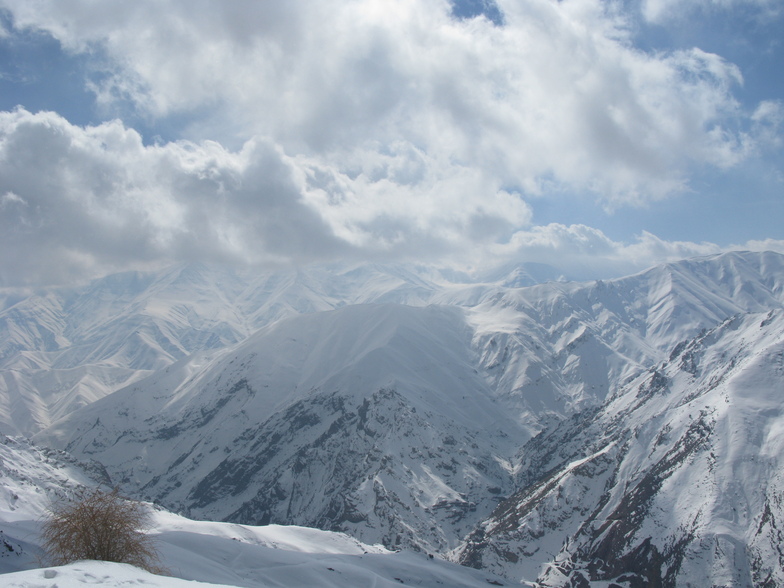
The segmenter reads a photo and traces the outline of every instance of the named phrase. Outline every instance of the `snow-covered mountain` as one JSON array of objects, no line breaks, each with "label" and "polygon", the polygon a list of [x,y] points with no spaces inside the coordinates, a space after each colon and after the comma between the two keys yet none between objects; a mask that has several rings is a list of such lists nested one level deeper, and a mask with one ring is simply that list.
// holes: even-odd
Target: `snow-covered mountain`
[{"label": "snow-covered mountain", "polygon": [[221,348],[241,341],[258,329],[280,318],[336,308],[348,304],[388,301],[410,304],[424,304],[438,287],[431,279],[444,280],[429,270],[371,266],[327,268],[267,273],[258,275],[193,264],[156,272],[130,272],[106,277],[79,288],[63,288],[23,295],[10,291],[0,292],[0,431],[6,434],[33,434],[63,416],[195,352]]},{"label": "snow-covered mountain", "polygon": [[11,588],[77,587],[86,585],[115,586],[181,587],[194,586],[194,580],[214,586],[242,586],[252,588],[263,586],[334,588],[394,587],[400,584],[473,588],[502,583],[497,576],[417,554],[390,551],[378,545],[366,545],[347,535],[314,529],[276,525],[257,527],[225,523],[193,521],[158,508],[153,510],[151,533],[163,568],[170,576],[155,575],[127,565],[104,562],[79,562],[60,567],[46,567],[46,558],[40,546],[39,529],[42,517],[51,500],[59,499],[81,487],[91,487],[108,481],[99,464],[80,462],[66,453],[38,447],[18,438],[0,437],[0,585]]},{"label": "snow-covered mountain", "polygon": [[540,586],[573,586],[601,580],[627,586],[778,586],[784,584],[784,506],[781,499],[784,494],[784,312],[780,309],[766,313],[738,315],[677,345],[665,361],[631,381],[598,410],[577,415],[526,444],[520,452],[519,487],[470,538],[460,555],[461,562],[498,571],[513,578],[539,578]]},{"label": "snow-covered mountain", "polygon": [[[541,268],[507,268],[478,280],[434,270],[369,266],[246,277],[220,277],[207,267],[188,267],[153,276],[114,311],[134,325],[152,322],[178,342],[167,357],[151,344],[143,355],[120,320],[111,335],[127,345],[124,357],[150,356],[162,365],[133,364],[127,386],[79,408],[45,413],[62,418],[36,435],[35,440],[103,463],[112,479],[129,492],[198,518],[246,523],[296,524],[346,532],[367,543],[416,548],[490,569],[513,580],[538,580],[543,585],[579,585],[581,580],[637,586],[643,576],[673,585],[709,576],[716,585],[777,584],[783,564],[776,547],[779,526],[778,397],[784,383],[778,361],[784,299],[784,256],[771,253],[733,253],[660,266],[626,278],[586,283],[559,281],[527,285],[548,273]],[[82,331],[75,327],[59,350],[15,352],[13,362],[28,356],[49,361],[71,352]],[[190,284],[161,278],[178,272],[206,285],[196,297]],[[33,313],[37,303],[25,298],[4,311]],[[89,358],[113,347],[96,335]],[[18,396],[52,407],[31,389]],[[17,362],[8,371],[28,369]],[[729,519],[731,508],[745,510]]]},{"label": "snow-covered mountain", "polygon": [[504,464],[513,455],[522,431],[493,398],[493,392],[477,369],[478,359],[471,347],[472,333],[459,308],[384,305],[351,305],[335,311],[302,315],[269,325],[237,347],[208,359],[201,356],[187,360],[70,415],[36,439],[109,464],[110,475],[133,491],[199,518],[242,522],[296,524],[348,531],[367,542],[381,542],[390,547],[412,545],[440,553],[452,547],[512,489]]}]

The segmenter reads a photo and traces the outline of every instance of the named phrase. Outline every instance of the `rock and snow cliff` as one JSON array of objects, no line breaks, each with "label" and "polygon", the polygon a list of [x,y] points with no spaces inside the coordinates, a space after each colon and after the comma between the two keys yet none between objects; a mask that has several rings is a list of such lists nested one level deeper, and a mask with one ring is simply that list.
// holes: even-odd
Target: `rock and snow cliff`
[{"label": "rock and snow cliff", "polygon": [[271,525],[259,527],[217,522],[194,521],[151,506],[151,535],[166,576],[156,575],[126,564],[83,561],[60,567],[49,567],[40,545],[40,522],[50,502],[73,492],[78,488],[108,482],[105,473],[98,464],[80,462],[66,453],[38,447],[17,438],[0,437],[0,585],[18,588],[105,586],[190,587],[197,580],[200,586],[236,586],[254,588],[261,586],[305,586],[317,588],[363,588],[367,586],[391,588],[400,584],[473,588],[503,584],[502,579],[489,573],[410,553],[392,552],[379,545],[366,545],[347,535],[300,527]]},{"label": "rock and snow cliff", "polygon": [[[485,283],[419,269],[363,267],[242,279],[216,276],[206,267],[177,270],[200,285],[148,275],[144,287],[119,289],[129,297],[122,305],[109,294],[92,301],[83,291],[76,297],[84,307],[111,308],[124,320],[76,320],[73,314],[30,298],[3,311],[4,379],[59,372],[52,366],[93,335],[82,356],[100,360],[62,370],[93,369],[103,361],[129,371],[128,385],[80,408],[58,409],[46,391],[4,389],[7,422],[14,406],[44,406],[30,431],[55,416],[63,416],[35,439],[101,461],[128,490],[194,516],[248,523],[292,523],[346,531],[367,542],[429,550],[521,580],[538,581],[544,586],[578,585],[591,581],[633,586],[654,582],[684,585],[708,577],[716,585],[775,585],[782,582],[778,530],[782,529],[779,432],[784,375],[781,368],[784,295],[784,257],[776,254],[736,253],[663,265],[627,278],[587,283],[558,282],[530,285],[530,275],[512,267]],[[139,345],[132,329],[144,331],[152,319],[169,342]],[[67,308],[75,308],[61,292],[38,296]],[[69,399],[84,381],[60,394]],[[126,362],[126,358],[150,358],[148,364]]]},{"label": "rock and snow cliff", "polygon": [[784,311],[777,310],[766,313],[738,315],[677,345],[667,359],[625,385],[599,409],[575,416],[527,443],[521,451],[520,490],[507,499],[471,536],[458,557],[464,563],[501,572],[512,578],[538,578],[541,586],[574,586],[596,581],[613,581],[624,586],[776,586],[784,583],[784,549],[781,544],[784,513],[782,478],[784,463]]},{"label": "rock and snow cliff", "polygon": [[441,551],[453,547],[512,487],[502,464],[515,451],[510,437],[516,426],[492,398],[492,391],[476,369],[470,331],[457,308],[392,305],[351,305],[336,311],[297,316],[266,327],[240,345],[200,365],[200,357],[184,361],[70,415],[36,438],[41,442],[61,446],[78,455],[89,455],[108,465],[113,478],[146,497],[198,517],[242,522],[298,524],[349,531],[366,541]]}]

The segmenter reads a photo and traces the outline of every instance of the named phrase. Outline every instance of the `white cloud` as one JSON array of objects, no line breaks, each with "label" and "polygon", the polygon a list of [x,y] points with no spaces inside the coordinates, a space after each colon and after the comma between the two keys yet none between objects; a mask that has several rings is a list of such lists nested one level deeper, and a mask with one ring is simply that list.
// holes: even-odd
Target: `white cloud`
[{"label": "white cloud", "polygon": [[768,100],[760,103],[752,115],[751,119],[755,127],[755,133],[758,138],[758,142],[763,145],[775,148],[780,148],[784,142],[784,138],[781,133],[784,128],[784,104],[780,101]]},{"label": "white cloud", "polygon": [[0,0],[16,28],[47,31],[68,51],[87,57],[95,74],[89,83],[104,107],[120,114],[128,104],[152,121],[190,120],[184,140],[151,146],[119,120],[83,129],[52,113],[0,112],[0,243],[9,254],[0,259],[0,281],[50,281],[137,264],[179,259],[231,260],[246,263],[297,263],[348,256],[380,258],[431,257],[471,262],[489,255],[538,256],[557,265],[635,267],[673,255],[713,251],[714,244],[666,243],[646,233],[631,245],[614,242],[601,232],[581,225],[536,227],[526,198],[546,197],[549,189],[597,198],[608,209],[645,204],[687,189],[691,166],[735,166],[763,143],[773,146],[780,135],[781,105],[767,101],[748,117],[732,95],[743,79],[737,67],[716,55],[697,50],[663,53],[642,52],[632,45],[631,26],[616,4],[597,0],[498,0],[505,26],[497,27],[485,19],[455,20],[447,0],[338,0],[277,2],[185,0],[94,3],[87,0]]},{"label": "white cloud", "polygon": [[390,152],[385,158],[364,162],[355,177],[304,157],[291,158],[271,141],[255,138],[233,153],[214,142],[177,142],[159,146],[144,146],[138,133],[116,121],[93,127],[75,127],[55,113],[33,113],[20,109],[0,114],[0,245],[5,253],[0,262],[0,280],[4,283],[59,281],[138,264],[195,259],[255,264],[300,263],[350,256],[388,258],[436,256],[486,246],[530,221],[530,209],[519,197],[502,190],[483,192],[488,183],[473,169],[466,168],[461,174],[433,173],[437,166],[424,165],[415,151]]},{"label": "white cloud", "polygon": [[116,121],[88,128],[75,127],[54,113],[32,114],[22,109],[0,114],[0,192],[5,194],[0,212],[0,239],[4,253],[0,273],[4,280],[55,281],[132,264],[189,258],[256,262],[279,258],[314,257],[309,248],[335,249],[336,241],[318,215],[302,202],[293,167],[276,147],[260,141],[249,142],[239,153],[230,153],[215,143],[173,143],[163,146],[144,147],[139,134]]},{"label": "white cloud", "polygon": [[349,0],[226,3],[174,0],[163,6],[151,0],[97,4],[83,0],[3,1],[19,26],[47,30],[73,52],[101,51],[108,57],[108,71],[94,86],[106,104],[122,96],[155,118],[185,112],[197,117],[188,133],[193,139],[212,138],[238,146],[255,135],[270,137],[289,153],[314,157],[331,166],[342,168],[344,161],[384,155],[393,146],[424,152],[427,162],[477,168],[496,186],[512,186],[536,194],[545,178],[580,191],[591,190],[609,207],[647,202],[686,188],[690,164],[732,165],[745,156],[754,140],[724,124],[742,116],[731,92],[740,78],[736,67],[715,56],[697,50],[669,55],[647,54],[632,47],[626,18],[602,0],[531,0],[498,2],[505,15],[505,26],[497,27],[485,19],[454,20],[448,2]]},{"label": "white cloud", "polygon": [[[475,168],[459,168],[428,160],[428,156],[402,144],[381,156],[351,162],[352,175],[303,156],[291,157],[270,141],[255,139],[233,152],[214,142],[179,142],[146,147],[137,132],[116,121],[93,127],[76,127],[54,113],[33,113],[20,109],[0,114],[0,249],[0,286],[55,283],[145,264],[154,265],[180,259],[247,264],[304,263],[350,257],[444,261],[467,266],[514,260],[534,260],[555,265],[575,277],[615,276],[643,269],[658,262],[722,251],[713,243],[667,242],[645,232],[632,243],[616,242],[597,229],[581,225],[531,226],[531,209],[518,195],[501,190],[480,194],[488,182]],[[784,241],[766,240],[731,248],[784,250]]]},{"label": "white cloud", "polygon": [[663,23],[669,20],[680,19],[698,10],[707,11],[724,10],[744,6],[757,10],[759,15],[768,18],[776,17],[781,14],[781,0],[643,0],[642,5],[643,14],[648,21],[656,23]]},{"label": "white cloud", "polygon": [[784,240],[766,239],[724,246],[708,242],[666,241],[644,230],[632,243],[614,241],[598,229],[582,225],[567,225],[553,223],[517,232],[508,243],[494,247],[495,259],[520,260],[532,260],[550,264],[562,270],[575,279],[589,279],[618,277],[641,271],[658,264],[693,257],[709,255],[735,250],[772,251],[784,253]]},{"label": "white cloud", "polygon": [[731,246],[732,249],[744,249],[752,251],[757,251],[761,252],[766,251],[772,251],[780,253],[784,253],[784,240],[778,239],[769,239],[756,240],[752,240],[742,245]]}]

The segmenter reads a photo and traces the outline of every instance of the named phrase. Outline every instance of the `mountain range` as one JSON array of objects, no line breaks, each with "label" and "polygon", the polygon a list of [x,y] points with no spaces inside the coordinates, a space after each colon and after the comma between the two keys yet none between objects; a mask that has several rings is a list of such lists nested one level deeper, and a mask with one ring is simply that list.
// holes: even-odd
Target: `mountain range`
[{"label": "mountain range", "polygon": [[475,276],[420,267],[346,266],[254,275],[188,264],[160,272],[119,274],[76,288],[1,294],[0,305],[0,430],[102,465],[106,476],[128,493],[193,518],[249,525],[295,525],[345,533],[367,544],[424,552],[521,582],[545,586],[774,586],[784,584],[782,469],[784,366],[784,255],[736,252],[662,265],[629,277],[593,282],[567,282],[553,268],[513,266]]}]

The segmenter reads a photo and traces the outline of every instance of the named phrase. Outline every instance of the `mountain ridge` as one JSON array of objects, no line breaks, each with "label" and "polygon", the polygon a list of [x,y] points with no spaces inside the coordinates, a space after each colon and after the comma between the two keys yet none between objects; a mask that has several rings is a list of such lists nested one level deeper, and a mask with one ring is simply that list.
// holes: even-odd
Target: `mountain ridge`
[{"label": "mountain ridge", "polygon": [[[538,586],[566,586],[585,582],[615,581],[622,575],[630,587],[652,581],[663,587],[711,582],[715,585],[777,585],[784,577],[778,529],[784,516],[780,503],[782,438],[779,432],[784,423],[778,395],[781,390],[784,313],[780,311],[733,317],[674,350],[669,358],[634,382],[598,411],[564,423],[521,449],[529,461],[519,492],[508,498],[468,541],[458,559],[463,563],[538,579]],[[715,541],[716,554],[711,556],[711,541]],[[740,334],[745,344],[739,348],[736,344]]]},{"label": "mountain ridge", "polygon": [[[510,286],[520,275],[515,269],[493,283],[455,283],[429,271],[356,266],[334,277],[322,270],[261,277],[252,285],[236,286],[233,305],[243,320],[263,323],[251,336],[184,355],[111,394],[72,411],[36,435],[35,440],[104,462],[112,477],[139,496],[196,517],[244,523],[296,524],[346,532],[370,543],[434,553],[545,587],[597,581],[637,587],[646,573],[664,585],[695,581],[702,573],[717,585],[762,585],[779,577],[765,562],[784,560],[775,543],[780,520],[776,467],[750,469],[745,518],[730,522],[732,472],[760,461],[763,445],[743,441],[755,433],[747,406],[761,404],[759,419],[774,432],[780,429],[774,394],[784,379],[778,365],[784,321],[784,256],[770,253],[734,253],[662,265],[624,278],[583,283],[556,281],[523,287]],[[196,268],[187,277],[210,283],[209,268]],[[734,431],[738,439],[725,444],[717,431]],[[706,492],[694,495],[685,480],[697,481]],[[688,505],[688,496],[708,506],[695,510]],[[745,571],[737,575],[734,557]]]}]

